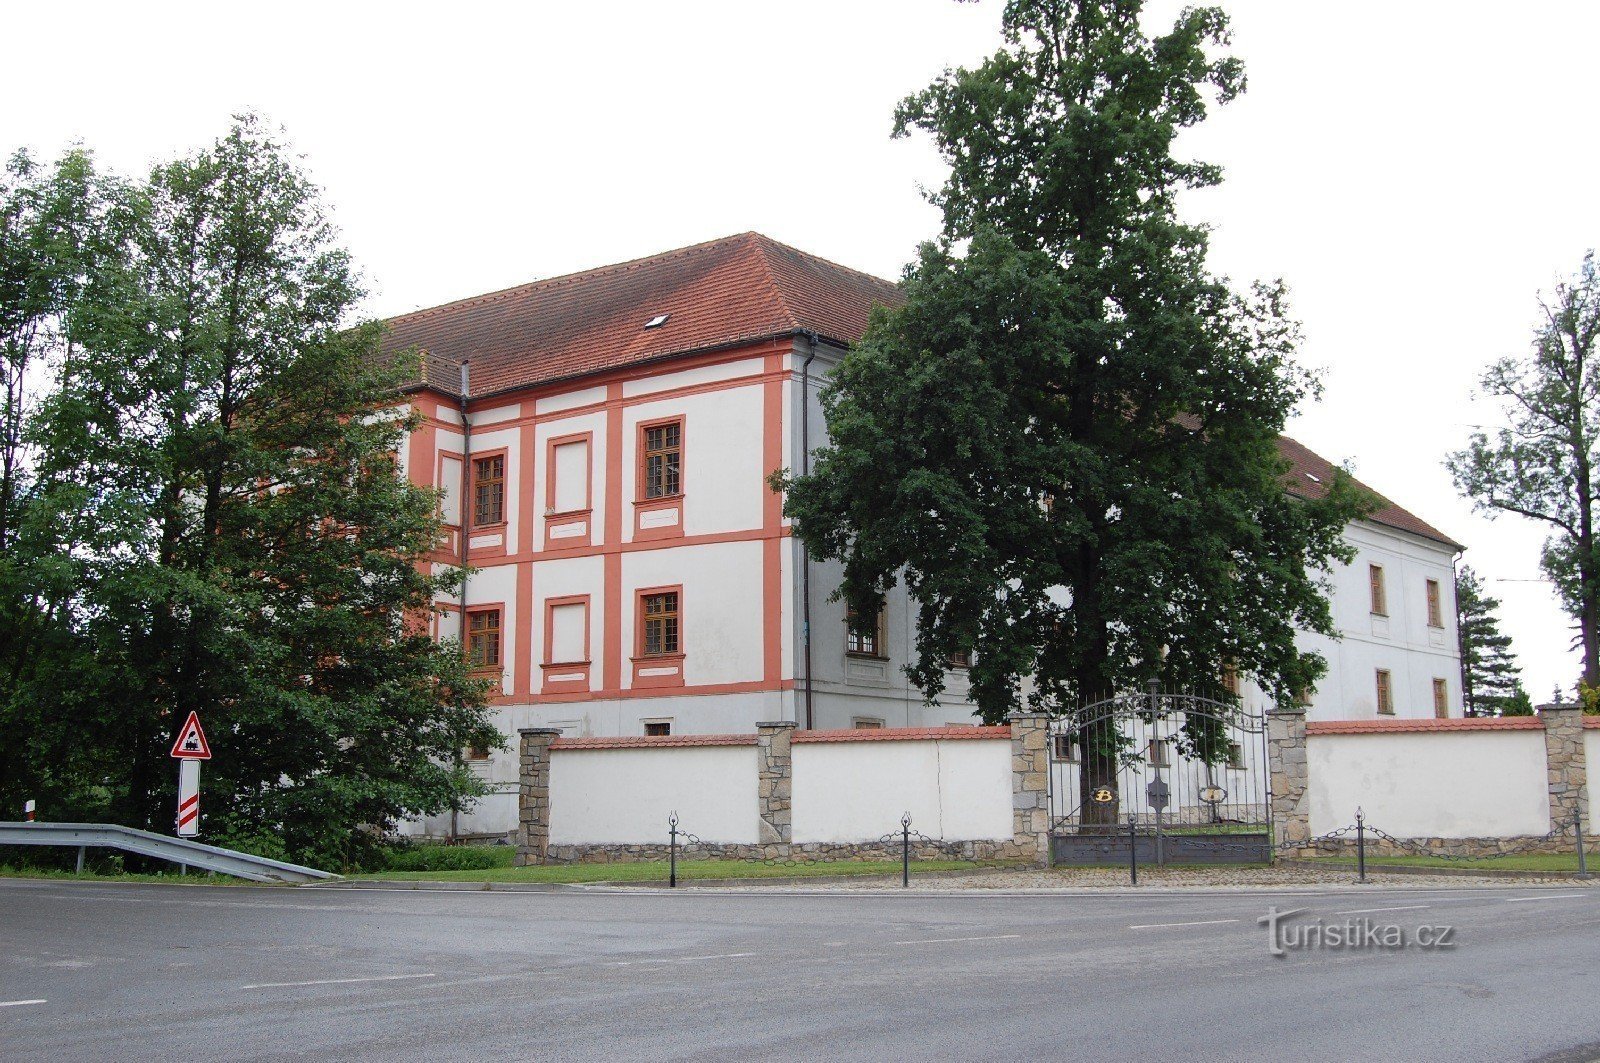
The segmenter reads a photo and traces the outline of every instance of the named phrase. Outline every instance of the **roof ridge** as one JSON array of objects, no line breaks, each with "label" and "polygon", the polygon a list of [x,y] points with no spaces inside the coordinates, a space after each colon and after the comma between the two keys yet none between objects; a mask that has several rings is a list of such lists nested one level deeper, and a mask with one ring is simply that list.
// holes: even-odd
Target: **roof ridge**
[{"label": "roof ridge", "polygon": [[674,258],[707,251],[719,246],[729,245],[742,241],[750,243],[768,239],[751,230],[629,260],[534,280],[485,293],[461,298],[381,319],[386,322],[395,322],[424,317],[435,313],[488,304],[521,293],[530,292],[597,277],[618,274]]},{"label": "roof ridge", "polygon": [[757,233],[747,234],[754,238],[750,241],[766,275],[768,285],[783,317],[792,329],[798,330],[803,327],[798,315],[790,304],[785,294],[783,285],[778,277],[769,253],[769,246],[771,242]]},{"label": "roof ridge", "polygon": [[899,282],[889,280],[868,272],[854,268],[775,239],[759,232],[753,231],[744,235],[750,236],[766,246],[783,248],[811,261],[869,280],[881,285],[898,290],[900,286]]}]

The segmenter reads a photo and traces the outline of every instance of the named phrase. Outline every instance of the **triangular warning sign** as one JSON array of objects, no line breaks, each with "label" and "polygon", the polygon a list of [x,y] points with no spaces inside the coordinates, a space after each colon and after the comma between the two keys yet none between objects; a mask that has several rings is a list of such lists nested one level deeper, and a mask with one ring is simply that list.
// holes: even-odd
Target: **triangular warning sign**
[{"label": "triangular warning sign", "polygon": [[191,711],[179,732],[170,753],[173,758],[183,759],[204,760],[211,760],[211,752],[198,718],[197,712]]}]

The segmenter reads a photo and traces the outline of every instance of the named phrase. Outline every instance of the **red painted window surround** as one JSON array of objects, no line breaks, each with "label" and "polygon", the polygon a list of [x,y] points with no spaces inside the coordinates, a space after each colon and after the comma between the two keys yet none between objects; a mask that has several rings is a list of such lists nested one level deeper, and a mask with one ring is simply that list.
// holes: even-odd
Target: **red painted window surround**
[{"label": "red painted window surround", "polygon": [[[636,425],[635,447],[634,516],[633,539],[638,540],[682,537],[684,533],[684,503],[687,473],[687,418],[682,414],[642,421]],[[667,432],[676,427],[676,446],[666,448],[655,481],[662,493],[651,494],[650,455],[647,451],[648,439],[653,431]],[[676,520],[669,525],[645,526],[643,520],[645,514],[675,510]]]},{"label": "red painted window surround", "polygon": [[[594,436],[593,430],[553,436],[547,440],[544,463],[545,495],[544,546],[545,550],[585,548],[593,544],[596,538],[593,522],[593,492]],[[557,504],[558,490],[557,455],[559,447],[581,445],[585,448],[585,465],[582,504],[576,508],[559,509]],[[581,527],[581,532],[557,534],[559,529],[571,529]]]},{"label": "red painted window surround", "polygon": [[[687,645],[683,585],[638,588],[634,597],[634,652],[631,658],[634,688],[684,687],[684,663]],[[647,601],[669,597],[670,612],[651,618],[646,615]]]},{"label": "red painted window surround", "polygon": [[[592,599],[590,594],[550,597],[544,601],[544,629],[541,694],[580,693],[589,691],[591,684],[591,647]],[[582,606],[583,644],[580,660],[554,660],[554,615],[557,608],[570,606]]]}]

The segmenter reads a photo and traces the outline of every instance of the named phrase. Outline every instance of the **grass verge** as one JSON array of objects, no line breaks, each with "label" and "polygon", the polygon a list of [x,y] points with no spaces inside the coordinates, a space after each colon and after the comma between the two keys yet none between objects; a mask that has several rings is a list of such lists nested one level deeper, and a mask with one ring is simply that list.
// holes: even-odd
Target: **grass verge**
[{"label": "grass verge", "polygon": [[[1578,872],[1577,855],[1573,853],[1525,854],[1514,856],[1473,859],[1443,859],[1420,856],[1368,856],[1368,866],[1397,866],[1443,868],[1467,868],[1479,870],[1502,870],[1548,872]],[[1600,854],[1588,854],[1587,859],[1591,870],[1600,873]],[[1341,862],[1354,862],[1354,855],[1341,858]]]},{"label": "grass verge", "polygon": [[[472,870],[388,872],[353,876],[366,879],[474,882],[571,883],[668,881],[669,868],[666,860],[631,863],[594,863],[493,868]],[[901,869],[899,862],[881,861],[847,861],[806,864],[770,864],[730,860],[678,861],[679,880],[891,875],[898,875]],[[911,874],[1003,866],[998,864],[951,860],[913,861]]]},{"label": "grass verge", "polygon": [[181,875],[174,871],[170,873],[128,873],[124,872],[102,873],[87,871],[81,874],[66,870],[31,867],[0,866],[0,878],[18,878],[114,882],[140,882],[197,885],[250,885],[249,881],[231,876],[197,872]]}]

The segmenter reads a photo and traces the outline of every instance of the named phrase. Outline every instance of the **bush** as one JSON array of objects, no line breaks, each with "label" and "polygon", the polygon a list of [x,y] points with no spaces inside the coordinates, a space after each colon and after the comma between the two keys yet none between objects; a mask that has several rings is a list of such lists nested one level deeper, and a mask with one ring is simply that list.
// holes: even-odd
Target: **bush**
[{"label": "bush", "polygon": [[507,845],[448,845],[424,843],[391,847],[387,855],[387,871],[438,871],[481,870],[511,866],[515,853],[515,847]]}]

